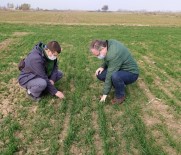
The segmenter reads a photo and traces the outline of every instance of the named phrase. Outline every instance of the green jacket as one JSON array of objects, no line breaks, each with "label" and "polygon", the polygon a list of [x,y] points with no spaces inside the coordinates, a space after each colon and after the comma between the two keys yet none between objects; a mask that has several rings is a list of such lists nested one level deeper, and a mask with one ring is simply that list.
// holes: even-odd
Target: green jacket
[{"label": "green jacket", "polygon": [[117,41],[112,39],[107,41],[108,43],[108,49],[105,59],[104,57],[104,62],[101,67],[106,68],[107,68],[107,73],[105,81],[103,90],[103,94],[106,95],[110,92],[112,85],[111,77],[113,73],[119,70],[123,70],[137,74],[139,74],[139,71],[138,66],[136,62],[131,55],[131,54],[127,48],[124,45]]}]

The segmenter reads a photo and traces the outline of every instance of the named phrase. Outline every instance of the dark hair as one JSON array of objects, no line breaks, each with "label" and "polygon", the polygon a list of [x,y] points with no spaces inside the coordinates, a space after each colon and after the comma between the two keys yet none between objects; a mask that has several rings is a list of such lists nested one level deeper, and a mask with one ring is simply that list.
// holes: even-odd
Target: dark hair
[{"label": "dark hair", "polygon": [[100,48],[105,47],[107,47],[107,43],[105,39],[105,41],[103,40],[96,40],[92,41],[92,42],[90,46],[90,49],[93,49],[100,50]]},{"label": "dark hair", "polygon": [[56,41],[53,41],[49,42],[46,46],[47,48],[53,52],[55,52],[55,51],[59,53],[61,52],[61,48],[58,42]]}]

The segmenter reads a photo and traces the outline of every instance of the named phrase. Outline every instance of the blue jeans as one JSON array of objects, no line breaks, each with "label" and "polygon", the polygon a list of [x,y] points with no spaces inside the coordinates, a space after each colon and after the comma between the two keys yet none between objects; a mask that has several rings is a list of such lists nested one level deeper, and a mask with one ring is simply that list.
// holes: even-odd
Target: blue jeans
[{"label": "blue jeans", "polygon": [[[114,72],[111,77],[113,86],[115,89],[115,96],[116,98],[120,98],[124,96],[125,96],[125,85],[131,84],[131,83],[135,82],[138,78],[139,75],[137,74],[132,73],[127,71],[121,70],[120,71]],[[107,71],[107,69],[106,69],[102,71],[102,73],[97,75],[97,78],[100,80],[105,82]]]}]

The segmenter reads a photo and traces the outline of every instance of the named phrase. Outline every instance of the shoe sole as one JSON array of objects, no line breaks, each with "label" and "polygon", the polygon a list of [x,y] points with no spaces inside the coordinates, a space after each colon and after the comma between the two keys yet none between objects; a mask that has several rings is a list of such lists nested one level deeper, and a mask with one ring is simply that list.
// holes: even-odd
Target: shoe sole
[{"label": "shoe sole", "polygon": [[26,94],[26,97],[32,101],[37,102],[38,102],[42,99],[40,98],[35,98],[31,96],[28,94]]}]

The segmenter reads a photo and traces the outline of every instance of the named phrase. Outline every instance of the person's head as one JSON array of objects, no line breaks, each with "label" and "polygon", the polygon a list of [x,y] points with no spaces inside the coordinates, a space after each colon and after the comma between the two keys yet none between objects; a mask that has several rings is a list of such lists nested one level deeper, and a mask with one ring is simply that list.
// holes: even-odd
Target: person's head
[{"label": "person's head", "polygon": [[90,49],[93,55],[94,55],[100,59],[102,59],[106,56],[107,50],[107,42],[102,40],[96,40],[92,41],[92,42],[90,46]]},{"label": "person's head", "polygon": [[58,42],[56,41],[52,41],[48,43],[45,47],[45,51],[47,55],[50,60],[55,60],[60,52],[61,52],[61,48]]}]

